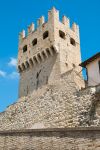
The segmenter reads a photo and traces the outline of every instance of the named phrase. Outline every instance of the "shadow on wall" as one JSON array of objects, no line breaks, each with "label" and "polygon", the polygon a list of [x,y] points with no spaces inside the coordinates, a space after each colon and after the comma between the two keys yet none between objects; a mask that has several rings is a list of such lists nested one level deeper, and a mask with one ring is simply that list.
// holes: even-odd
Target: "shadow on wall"
[{"label": "shadow on wall", "polygon": [[[36,65],[30,69],[30,68],[26,70],[21,74],[20,78],[20,82],[19,97],[26,96],[39,88],[40,88],[44,85],[48,84],[48,82],[52,81],[50,80],[54,81],[56,78],[57,72],[56,74],[57,68],[56,69],[57,65],[56,67],[57,54],[56,54],[52,56],[50,56],[44,61],[39,64]],[[23,82],[24,81],[26,82]]]}]

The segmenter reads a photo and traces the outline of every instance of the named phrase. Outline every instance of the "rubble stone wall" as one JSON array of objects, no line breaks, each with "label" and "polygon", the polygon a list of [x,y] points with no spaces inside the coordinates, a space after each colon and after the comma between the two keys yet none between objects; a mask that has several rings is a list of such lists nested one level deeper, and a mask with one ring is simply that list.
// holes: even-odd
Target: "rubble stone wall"
[{"label": "rubble stone wall", "polygon": [[100,112],[99,114],[100,106],[100,94],[95,94],[93,90],[90,88],[79,91],[79,90],[75,84],[74,79],[76,77],[74,73],[73,72],[69,72],[69,73],[64,74],[59,81],[54,81],[54,84],[45,86],[39,89],[28,96],[22,98],[18,100],[18,102],[8,107],[6,111],[0,114],[0,130],[24,129],[47,128],[59,128],[85,126],[83,127],[90,126],[99,126],[100,124]]}]

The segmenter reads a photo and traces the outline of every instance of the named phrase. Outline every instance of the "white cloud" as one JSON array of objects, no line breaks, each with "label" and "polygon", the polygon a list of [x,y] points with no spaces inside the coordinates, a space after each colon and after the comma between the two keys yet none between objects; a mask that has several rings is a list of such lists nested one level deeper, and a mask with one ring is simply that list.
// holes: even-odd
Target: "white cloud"
[{"label": "white cloud", "polygon": [[[13,71],[12,69],[10,70],[10,68],[8,69],[9,68],[5,68],[9,71],[8,72],[4,72],[3,70],[0,70],[0,77],[4,77],[10,80],[11,79],[18,79],[19,78],[19,74],[16,70],[17,64],[17,59],[13,57],[11,57],[9,63],[8,61],[8,66],[13,67],[16,67],[14,68],[13,69]],[[11,70],[12,70],[12,73],[11,71]]]},{"label": "white cloud", "polygon": [[17,79],[19,76],[19,74],[18,73],[14,71],[14,73],[13,71],[10,75],[9,73],[9,78],[13,79]]},{"label": "white cloud", "polygon": [[5,72],[1,70],[0,71],[0,77],[6,77],[6,72]]},{"label": "white cloud", "polygon": [[10,62],[7,64],[12,67],[16,67],[17,65],[17,59],[12,57],[10,58]]}]

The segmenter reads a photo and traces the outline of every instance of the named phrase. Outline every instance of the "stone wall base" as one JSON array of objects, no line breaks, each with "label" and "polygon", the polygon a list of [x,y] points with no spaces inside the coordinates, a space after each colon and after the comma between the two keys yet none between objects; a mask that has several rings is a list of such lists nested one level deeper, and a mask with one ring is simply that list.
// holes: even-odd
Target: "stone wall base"
[{"label": "stone wall base", "polygon": [[34,129],[24,130],[8,131],[0,132],[0,150],[100,150],[100,128],[60,128],[56,129],[40,129],[32,130]]}]

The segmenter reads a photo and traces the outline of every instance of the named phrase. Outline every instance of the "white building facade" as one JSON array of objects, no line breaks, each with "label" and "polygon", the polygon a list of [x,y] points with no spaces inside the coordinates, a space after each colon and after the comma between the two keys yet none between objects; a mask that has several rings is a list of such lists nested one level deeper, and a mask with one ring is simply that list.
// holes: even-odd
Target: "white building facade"
[{"label": "white building facade", "polygon": [[80,64],[82,67],[86,68],[87,72],[87,78],[88,86],[96,86],[100,84],[100,52],[98,53],[92,57],[88,59]]}]

